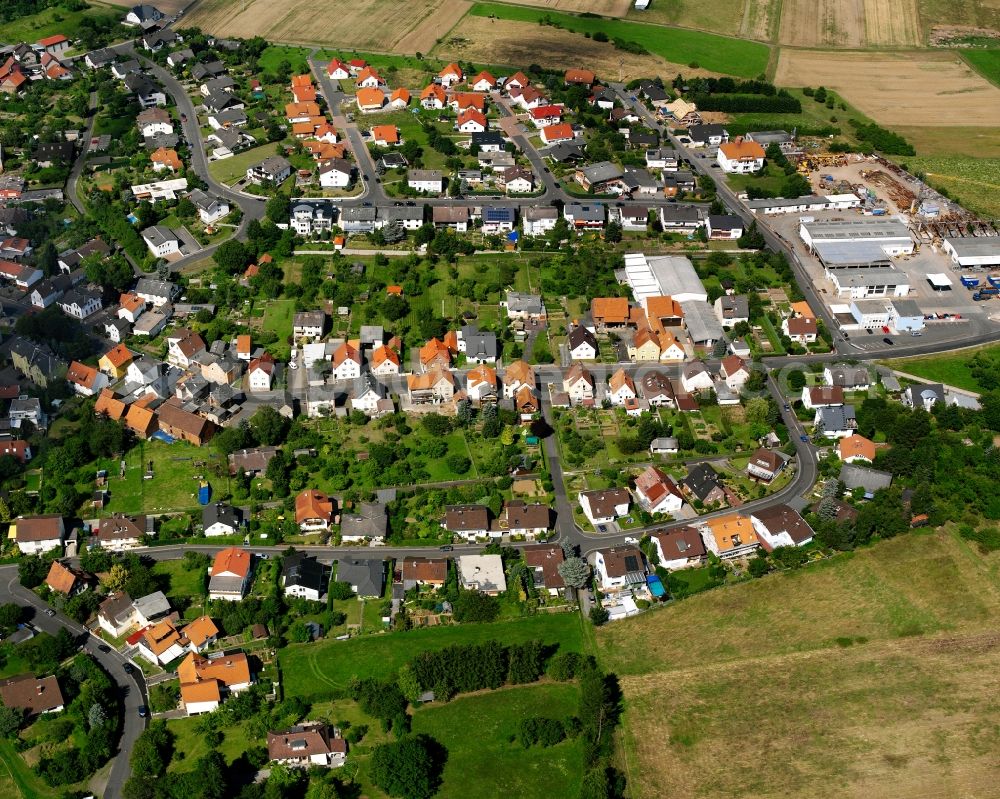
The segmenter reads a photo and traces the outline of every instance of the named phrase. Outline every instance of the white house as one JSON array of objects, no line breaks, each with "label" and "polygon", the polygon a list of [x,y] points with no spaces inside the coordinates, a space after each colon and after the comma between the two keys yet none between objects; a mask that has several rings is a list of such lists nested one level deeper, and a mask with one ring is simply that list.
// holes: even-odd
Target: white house
[{"label": "white house", "polygon": [[594,567],[600,581],[602,591],[616,592],[631,587],[645,584],[646,570],[643,555],[637,547],[631,546],[625,546],[597,551],[594,556]]},{"label": "white house", "polygon": [[688,393],[693,393],[705,390],[711,390],[714,386],[714,382],[711,374],[706,365],[700,361],[695,361],[688,365],[683,369],[681,381],[684,391]]},{"label": "white house", "polygon": [[580,325],[569,332],[568,339],[568,346],[570,354],[572,360],[595,360],[598,352],[598,344],[595,334],[585,327]]},{"label": "white house", "polygon": [[752,512],[750,518],[753,528],[762,547],[769,551],[782,546],[803,546],[813,541],[813,531],[798,512],[786,505],[782,504]]},{"label": "white house", "polygon": [[344,159],[339,158],[335,158],[319,166],[319,175],[320,185],[325,188],[345,188],[350,185],[353,175],[353,168],[350,163]]},{"label": "white house", "polygon": [[568,369],[563,381],[563,389],[569,396],[572,403],[577,404],[593,400],[595,395],[595,382],[592,374],[579,363],[574,363]]},{"label": "white house", "polygon": [[707,554],[706,548],[701,535],[694,527],[685,526],[667,531],[657,532],[650,535],[658,556],[659,565],[670,571],[699,566],[704,562]]},{"label": "white house", "polygon": [[636,399],[637,395],[634,381],[623,369],[619,369],[609,380],[609,388],[607,396],[612,405],[620,407],[625,405],[627,401]]},{"label": "white house", "polygon": [[343,342],[334,351],[332,360],[333,366],[332,376],[334,380],[351,380],[359,378],[361,374],[362,356],[358,349],[347,342]]},{"label": "white house", "polygon": [[764,168],[765,150],[760,144],[737,137],[732,141],[721,143],[718,150],[717,161],[721,169],[726,173],[747,174],[757,172]]},{"label": "white house", "polygon": [[254,392],[263,392],[271,390],[275,363],[272,357],[268,353],[264,353],[261,357],[251,360],[248,366],[247,372],[249,389]]},{"label": "white house", "polygon": [[621,488],[619,489],[606,489],[581,492],[578,501],[586,517],[595,525],[608,523],[627,514],[631,503],[631,496],[627,489]]},{"label": "white house", "polygon": [[407,181],[410,188],[418,191],[436,194],[440,194],[443,190],[443,174],[438,170],[411,169],[408,173]]},{"label": "white house", "polygon": [[19,550],[23,554],[33,555],[48,552],[62,546],[65,535],[64,517],[56,515],[43,515],[31,517],[18,517],[13,524],[15,535],[15,540]]},{"label": "white house", "polygon": [[730,355],[722,360],[720,370],[720,375],[724,380],[729,388],[734,391],[739,391],[745,384],[750,377],[750,369],[743,359],[734,355]]},{"label": "white house", "polygon": [[684,503],[683,494],[673,479],[655,466],[650,466],[636,478],[636,498],[640,506],[649,513],[654,514],[660,513],[671,514],[681,509]]},{"label": "white house", "polygon": [[160,225],[154,225],[142,230],[142,237],[154,258],[164,258],[180,253],[180,239],[170,228]]},{"label": "white house", "polygon": [[205,537],[211,537],[237,534],[241,526],[241,516],[239,511],[230,505],[221,502],[206,505],[203,510],[203,529]]}]

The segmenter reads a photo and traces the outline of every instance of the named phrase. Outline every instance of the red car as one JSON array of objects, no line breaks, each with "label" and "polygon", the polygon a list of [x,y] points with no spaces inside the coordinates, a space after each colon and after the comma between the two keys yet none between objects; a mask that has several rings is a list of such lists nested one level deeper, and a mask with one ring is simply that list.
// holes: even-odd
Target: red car
[{"label": "red car", "polygon": [[885,333],[890,333],[890,328],[887,326],[882,326],[882,331]]}]

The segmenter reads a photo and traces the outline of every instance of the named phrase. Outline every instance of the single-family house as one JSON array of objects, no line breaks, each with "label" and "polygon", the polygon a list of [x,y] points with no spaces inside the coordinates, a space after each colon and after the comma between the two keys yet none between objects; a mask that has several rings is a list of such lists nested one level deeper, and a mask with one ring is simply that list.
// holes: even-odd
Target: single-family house
[{"label": "single-family house", "polygon": [[650,536],[658,556],[660,566],[670,571],[699,566],[705,561],[707,552],[703,538],[697,529],[691,526],[686,525],[666,531],[652,532]]},{"label": "single-family house", "polygon": [[616,592],[645,584],[647,571],[644,557],[637,547],[627,545],[597,550],[594,556],[594,567],[600,582],[601,591]]},{"label": "single-family house", "polygon": [[597,525],[609,523],[627,514],[631,503],[631,496],[628,490],[624,488],[604,489],[580,492],[578,500],[585,515],[592,524]]},{"label": "single-family house", "polygon": [[649,466],[635,479],[635,493],[638,504],[647,512],[653,514],[671,514],[680,510],[684,503],[683,494],[674,479],[655,466]]},{"label": "single-family house", "polygon": [[240,601],[245,596],[250,584],[252,560],[251,555],[248,551],[234,547],[229,547],[217,553],[210,569],[209,592],[209,599],[220,599],[230,601]]}]

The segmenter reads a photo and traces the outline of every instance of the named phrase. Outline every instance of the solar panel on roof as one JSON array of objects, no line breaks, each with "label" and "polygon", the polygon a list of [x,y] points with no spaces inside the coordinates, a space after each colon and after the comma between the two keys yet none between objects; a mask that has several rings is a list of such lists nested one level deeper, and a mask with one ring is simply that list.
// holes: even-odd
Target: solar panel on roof
[{"label": "solar panel on roof", "polygon": [[627,570],[632,571],[637,571],[640,569],[637,557],[633,555],[627,555],[624,560]]}]

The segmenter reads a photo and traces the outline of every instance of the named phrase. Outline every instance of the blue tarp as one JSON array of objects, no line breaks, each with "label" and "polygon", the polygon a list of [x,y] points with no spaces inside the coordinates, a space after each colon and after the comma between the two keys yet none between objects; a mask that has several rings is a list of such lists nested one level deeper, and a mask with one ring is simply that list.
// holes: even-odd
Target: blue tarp
[{"label": "blue tarp", "polygon": [[208,505],[211,498],[211,487],[209,483],[203,482],[199,488],[199,503],[203,505]]},{"label": "blue tarp", "polygon": [[160,440],[168,444],[174,443],[175,439],[171,436],[162,431],[158,431],[153,433],[151,437],[152,438]]}]

